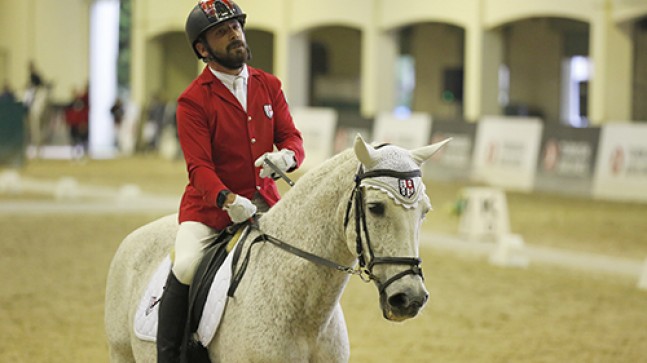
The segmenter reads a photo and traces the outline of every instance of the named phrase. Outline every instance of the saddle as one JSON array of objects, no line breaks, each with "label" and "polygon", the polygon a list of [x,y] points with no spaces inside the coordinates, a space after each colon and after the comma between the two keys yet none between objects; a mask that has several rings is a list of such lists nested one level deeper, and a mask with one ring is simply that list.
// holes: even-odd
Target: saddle
[{"label": "saddle", "polygon": [[[189,291],[189,306],[187,324],[185,328],[185,334],[183,346],[181,363],[210,363],[207,348],[197,339],[195,334],[199,327],[200,322],[202,318],[211,286],[218,271],[227,257],[237,243],[244,241],[250,229],[246,228],[250,223],[244,223],[229,227],[221,232],[205,249],[205,253],[197,269]],[[237,260],[240,254],[240,247],[233,251],[233,256],[232,266],[235,266]],[[244,243],[238,243],[239,247]]]}]

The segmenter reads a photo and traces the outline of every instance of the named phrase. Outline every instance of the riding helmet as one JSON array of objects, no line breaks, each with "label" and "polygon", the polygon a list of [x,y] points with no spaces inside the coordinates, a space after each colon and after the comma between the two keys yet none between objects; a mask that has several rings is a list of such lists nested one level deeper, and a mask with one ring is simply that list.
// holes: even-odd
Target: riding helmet
[{"label": "riding helmet", "polygon": [[234,19],[238,20],[243,28],[246,20],[246,15],[238,5],[232,0],[200,0],[196,6],[192,10],[187,18],[185,28],[186,35],[191,46],[198,58],[202,58],[195,48],[195,44],[199,41],[202,34],[210,28],[229,20]]}]

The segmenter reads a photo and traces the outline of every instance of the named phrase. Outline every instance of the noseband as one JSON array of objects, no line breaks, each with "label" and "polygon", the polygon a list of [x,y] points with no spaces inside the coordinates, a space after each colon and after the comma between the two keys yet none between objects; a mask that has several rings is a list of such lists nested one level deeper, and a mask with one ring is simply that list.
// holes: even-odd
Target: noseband
[{"label": "noseband", "polygon": [[[365,281],[374,281],[378,288],[380,294],[383,294],[385,290],[390,284],[407,275],[416,275],[423,278],[422,270],[420,266],[422,259],[415,257],[385,257],[375,256],[371,242],[367,225],[365,208],[364,195],[365,187],[361,185],[361,181],[368,178],[385,177],[391,177],[401,179],[408,179],[416,177],[421,177],[421,172],[419,169],[401,172],[388,169],[377,169],[365,172],[361,164],[355,177],[355,185],[348,202],[344,220],[344,229],[348,227],[350,213],[354,206],[355,214],[354,212],[356,239],[356,251],[359,264],[359,275]],[[385,265],[401,265],[410,266],[410,268],[395,275],[385,281],[381,281],[373,272],[373,267],[380,264]],[[362,230],[365,237],[365,245],[362,239]],[[363,248],[366,244],[366,250]]]}]

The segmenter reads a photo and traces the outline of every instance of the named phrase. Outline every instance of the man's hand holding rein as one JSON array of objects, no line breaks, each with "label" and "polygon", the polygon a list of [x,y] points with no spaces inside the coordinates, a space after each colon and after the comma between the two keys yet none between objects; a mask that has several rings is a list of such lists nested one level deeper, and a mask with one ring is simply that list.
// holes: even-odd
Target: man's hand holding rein
[{"label": "man's hand holding rein", "polygon": [[291,171],[297,166],[297,164],[294,152],[288,149],[282,149],[282,150],[270,153],[266,153],[257,159],[254,164],[257,167],[261,167],[259,176],[262,178],[270,177],[277,180],[280,176],[276,174],[272,168],[264,162],[265,158],[266,158],[280,169],[284,173]]},{"label": "man's hand holding rein", "polygon": [[232,193],[228,190],[224,190],[219,193],[217,202],[218,206],[227,212],[233,223],[237,224],[245,221],[255,215],[257,208],[250,200],[242,196]]}]

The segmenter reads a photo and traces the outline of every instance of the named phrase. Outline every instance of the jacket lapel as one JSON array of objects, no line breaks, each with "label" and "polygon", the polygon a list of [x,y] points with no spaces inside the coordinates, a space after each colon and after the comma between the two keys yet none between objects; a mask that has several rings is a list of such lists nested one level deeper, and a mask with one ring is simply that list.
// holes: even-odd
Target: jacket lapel
[{"label": "jacket lapel", "polygon": [[211,93],[215,95],[224,101],[229,103],[235,106],[240,110],[244,112],[244,110],[241,105],[236,98],[232,93],[211,71],[207,65],[200,76],[200,79],[203,85],[208,85]]}]

